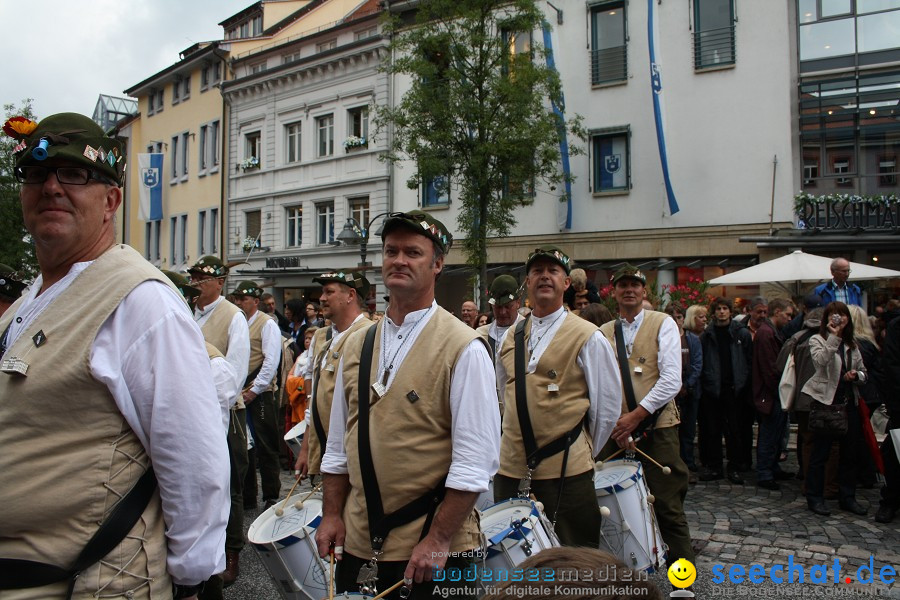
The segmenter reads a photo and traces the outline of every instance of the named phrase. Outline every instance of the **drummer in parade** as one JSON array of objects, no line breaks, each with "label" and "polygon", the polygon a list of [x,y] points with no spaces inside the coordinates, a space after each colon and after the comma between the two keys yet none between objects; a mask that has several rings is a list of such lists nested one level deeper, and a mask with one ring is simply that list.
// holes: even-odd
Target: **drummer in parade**
[{"label": "drummer in parade", "polygon": [[520,306],[520,287],[515,278],[507,274],[503,274],[496,277],[491,283],[488,294],[488,302],[492,308],[494,319],[492,323],[478,327],[476,331],[489,342],[490,347],[495,357],[499,349],[500,342],[508,329],[513,325],[523,319],[518,310]]},{"label": "drummer in parade", "polygon": [[526,263],[526,286],[532,308],[531,316],[508,330],[501,344],[497,360],[497,384],[504,410],[499,474],[494,479],[494,500],[533,495],[543,505],[563,545],[598,547],[600,515],[594,484],[594,456],[606,442],[621,411],[621,381],[611,345],[594,325],[567,311],[563,305],[563,294],[569,286],[570,258],[556,246],[545,245],[530,253]]},{"label": "drummer in parade", "polygon": [[371,285],[362,273],[344,272],[333,272],[322,275],[312,280],[323,285],[320,301],[324,317],[332,322],[332,327],[317,329],[309,348],[309,354],[312,358],[308,363],[304,379],[312,382],[309,405],[306,411],[307,432],[303,437],[300,450],[294,467],[300,477],[320,475],[322,454],[326,444],[337,371],[344,345],[352,333],[373,323],[362,314]]},{"label": "drummer in parade", "polygon": [[[683,507],[688,487],[688,469],[680,456],[678,432],[679,416],[675,398],[681,387],[681,343],[676,322],[664,313],[642,308],[647,277],[636,267],[626,264],[613,275],[612,282],[619,309],[619,318],[604,324],[600,329],[615,347],[624,379],[620,402],[622,414],[612,431],[611,440],[603,450],[603,456],[608,456],[619,447],[638,448],[641,452],[639,456],[650,492],[655,496],[654,508],[663,540],[668,546],[668,565],[682,558],[694,562],[690,531]],[[661,467],[669,467],[669,474]]]},{"label": "drummer in parade", "polygon": [[[382,275],[391,298],[384,320],[354,333],[346,342],[337,374],[327,447],[321,464],[324,477],[324,513],[316,538],[321,556],[334,552],[341,560],[336,576],[336,591],[383,591],[403,581],[414,598],[432,598],[453,583],[431,581],[435,568],[466,568],[472,563],[474,551],[481,546],[481,534],[474,506],[479,493],[486,491],[498,464],[500,430],[493,369],[487,347],[480,337],[434,301],[435,282],[441,273],[452,238],[445,225],[426,212],[392,213],[384,222]],[[393,591],[389,598],[401,598],[402,588]]]}]

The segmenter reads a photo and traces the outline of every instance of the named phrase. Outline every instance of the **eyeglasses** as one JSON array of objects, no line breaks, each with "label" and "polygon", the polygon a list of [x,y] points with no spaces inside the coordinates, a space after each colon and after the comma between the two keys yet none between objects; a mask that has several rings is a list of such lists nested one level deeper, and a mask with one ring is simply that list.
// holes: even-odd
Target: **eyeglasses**
[{"label": "eyeglasses", "polygon": [[94,180],[111,185],[118,186],[118,183],[107,177],[86,168],[78,167],[61,167],[23,166],[14,168],[15,176],[18,182],[26,184],[37,184],[44,183],[51,172],[55,174],[59,183],[73,185],[84,185]]},{"label": "eyeglasses", "polygon": [[836,272],[847,273],[847,274],[851,273],[851,269],[849,268],[845,269],[834,269],[831,271]]}]

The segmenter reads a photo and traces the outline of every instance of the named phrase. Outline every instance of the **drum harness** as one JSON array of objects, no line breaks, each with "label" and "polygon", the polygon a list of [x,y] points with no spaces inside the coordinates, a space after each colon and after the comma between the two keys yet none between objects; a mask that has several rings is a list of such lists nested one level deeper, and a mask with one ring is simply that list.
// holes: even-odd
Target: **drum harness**
[{"label": "drum harness", "polygon": [[[358,430],[359,459],[368,516],[369,532],[373,555],[370,561],[361,567],[357,579],[361,593],[373,595],[377,594],[377,557],[383,553],[382,548],[389,533],[395,528],[409,523],[423,516],[426,517],[419,540],[421,541],[428,533],[438,506],[445,496],[446,474],[438,483],[436,487],[391,513],[385,514],[372,456],[370,441],[370,378],[377,324],[373,324],[367,331],[361,352],[359,369]],[[411,590],[405,584],[400,592],[402,598],[408,597]]]},{"label": "drum harness", "polygon": [[519,497],[528,498],[531,488],[532,473],[543,460],[560,452],[564,453],[563,455],[556,508],[551,523],[555,526],[564,485],[567,464],[570,447],[580,436],[586,426],[587,412],[573,429],[543,447],[538,448],[528,410],[525,381],[526,371],[525,348],[525,328],[531,316],[517,323],[514,334],[515,350],[515,390],[517,414],[525,448],[527,470],[526,474],[520,481],[518,493]]},{"label": "drum harness", "polygon": [[320,443],[320,447],[323,455],[327,442],[327,436],[317,404],[317,394],[321,369],[321,363],[327,354],[333,342],[332,334],[334,332],[330,326],[325,335],[326,342],[328,342],[324,349],[315,359],[313,384],[311,398],[311,410],[310,410],[315,431]]},{"label": "drum harness", "polygon": [[[618,363],[623,385],[625,399],[629,412],[636,410],[637,404],[627,356],[622,323],[622,319],[616,319],[614,328]],[[631,435],[635,442],[649,438],[662,409],[658,409],[640,422]]]}]

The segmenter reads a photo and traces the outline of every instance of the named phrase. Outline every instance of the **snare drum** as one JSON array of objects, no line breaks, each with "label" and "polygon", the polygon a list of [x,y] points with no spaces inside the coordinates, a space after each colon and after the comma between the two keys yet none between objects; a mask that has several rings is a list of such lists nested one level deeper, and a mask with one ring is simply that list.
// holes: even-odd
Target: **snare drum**
[{"label": "snare drum", "polygon": [[307,424],[305,420],[303,420],[292,428],[285,434],[284,439],[291,451],[295,460],[298,458],[301,449],[303,437],[307,428]]},{"label": "snare drum", "polygon": [[295,508],[295,503],[301,496],[289,498],[282,517],[277,516],[275,511],[281,506],[282,501],[262,513],[250,527],[247,536],[249,541],[255,548],[266,569],[276,582],[282,598],[293,600],[316,600],[328,595],[329,564],[319,557],[315,540],[315,533],[322,516],[322,493],[316,493],[305,500],[301,509]]},{"label": "snare drum", "polygon": [[496,504],[483,511],[480,518],[482,533],[486,540],[486,554],[483,566],[485,570],[505,569],[511,570],[530,556],[547,548],[560,546],[559,541],[550,523],[545,516],[541,507],[530,499],[520,498],[512,498]]},{"label": "snare drum", "polygon": [[630,568],[653,573],[665,564],[667,548],[663,542],[652,505],[648,500],[649,492],[645,482],[641,463],[633,460],[616,460],[605,464],[595,472],[594,481],[599,506],[608,508],[611,514],[603,517],[601,527],[601,546],[605,545],[611,553],[620,558]]}]

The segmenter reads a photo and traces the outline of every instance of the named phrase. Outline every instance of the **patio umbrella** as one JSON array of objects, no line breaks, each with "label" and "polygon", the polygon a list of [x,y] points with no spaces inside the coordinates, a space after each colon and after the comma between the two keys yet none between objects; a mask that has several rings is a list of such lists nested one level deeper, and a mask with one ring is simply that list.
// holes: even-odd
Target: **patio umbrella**
[{"label": "patio umbrella", "polygon": [[[805,282],[819,282],[830,278],[830,266],[833,259],[796,250],[788,255],[709,280],[711,285],[746,285],[766,283],[779,283],[794,282],[798,285]],[[850,262],[851,273],[850,280],[853,281],[900,277],[899,271],[852,262]]]}]

